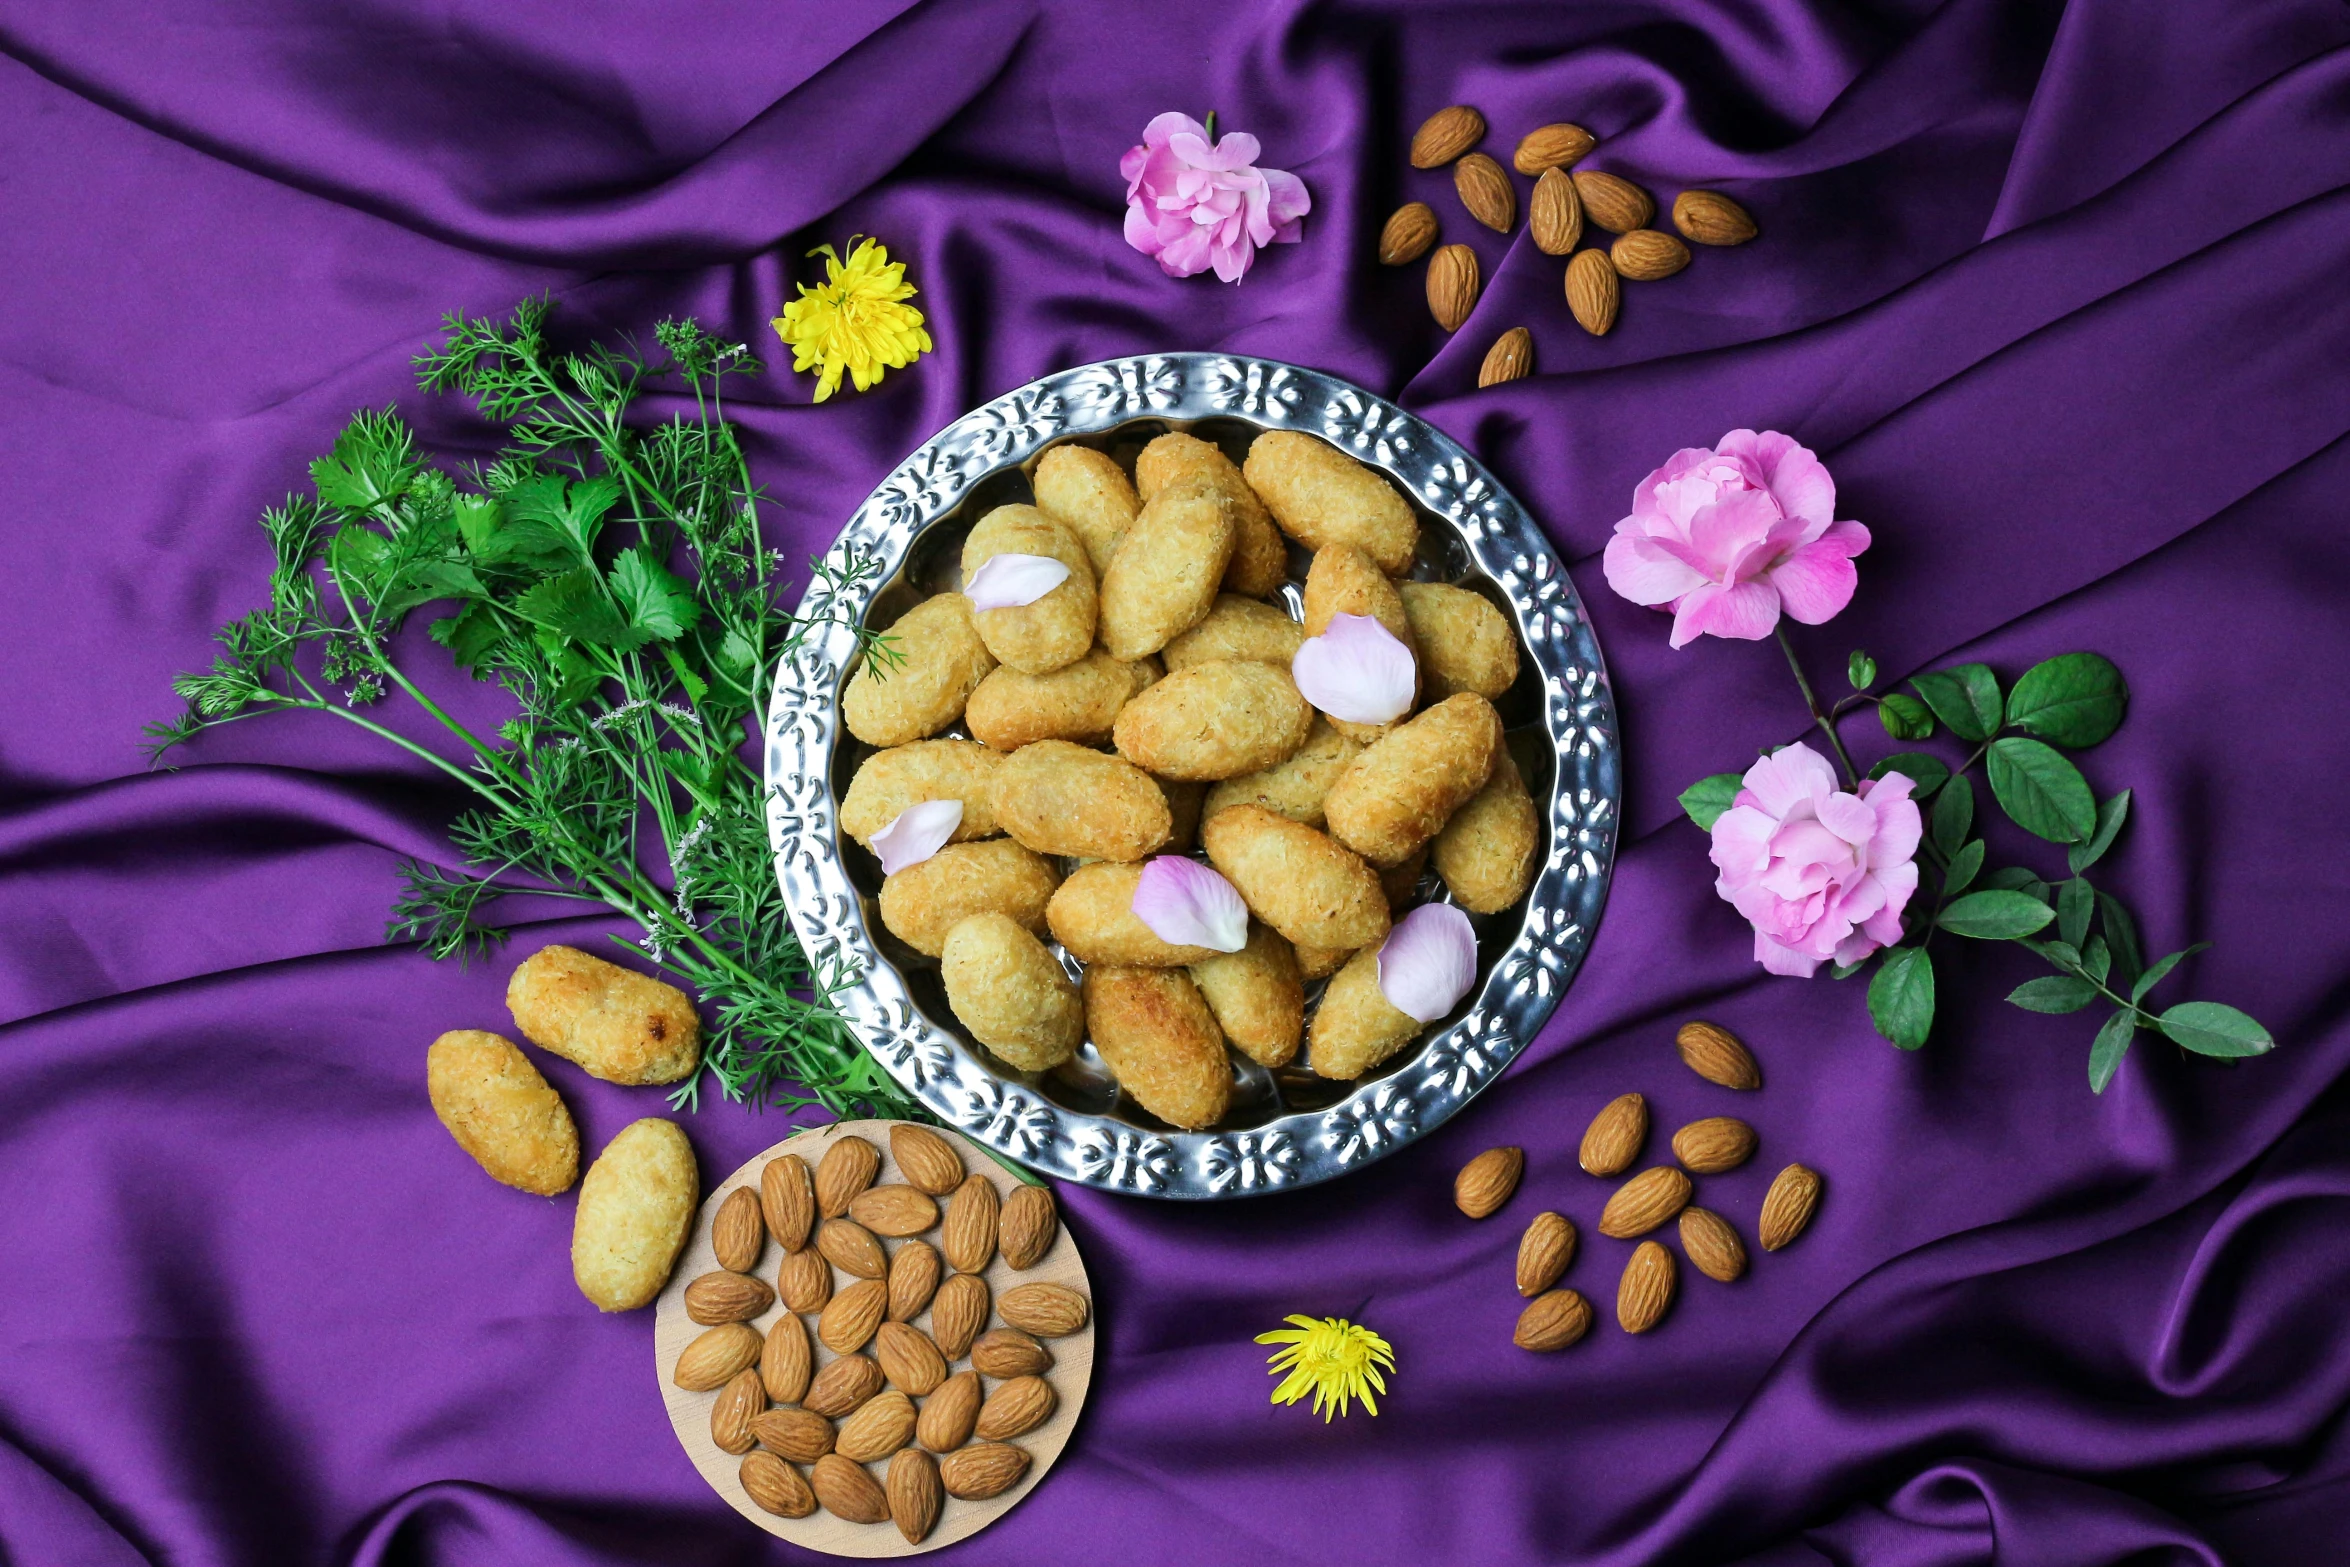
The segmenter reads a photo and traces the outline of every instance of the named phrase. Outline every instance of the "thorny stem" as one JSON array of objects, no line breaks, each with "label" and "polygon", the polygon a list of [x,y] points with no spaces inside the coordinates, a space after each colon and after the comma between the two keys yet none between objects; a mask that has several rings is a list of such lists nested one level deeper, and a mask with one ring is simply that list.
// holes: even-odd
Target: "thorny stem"
[{"label": "thorny stem", "polygon": [[1830,743],[1842,767],[1849,787],[1857,791],[1860,777],[1828,714],[1820,707],[1811,685],[1801,666],[1783,622],[1777,629],[1777,640],[1785,655],[1811,717]]}]

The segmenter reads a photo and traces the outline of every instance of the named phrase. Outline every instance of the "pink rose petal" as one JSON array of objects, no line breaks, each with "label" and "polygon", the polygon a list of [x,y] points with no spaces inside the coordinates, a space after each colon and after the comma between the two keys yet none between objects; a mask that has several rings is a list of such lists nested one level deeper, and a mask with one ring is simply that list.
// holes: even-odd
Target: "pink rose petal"
[{"label": "pink rose petal", "polygon": [[963,590],[975,610],[1023,607],[1038,601],[1071,577],[1070,567],[1051,557],[1006,552],[987,558],[972,575]]},{"label": "pink rose petal", "polygon": [[1423,1024],[1434,1023],[1448,1014],[1473,985],[1476,976],[1477,948],[1475,933],[1465,912],[1450,904],[1429,903],[1413,910],[1394,926],[1377,954],[1379,988],[1393,1006]]},{"label": "pink rose petal", "polygon": [[1158,938],[1175,945],[1199,946],[1222,952],[1238,952],[1247,944],[1248,911],[1239,894],[1224,877],[1205,864],[1181,856],[1165,855],[1150,859],[1143,868],[1131,902],[1132,911]]},{"label": "pink rose petal", "polygon": [[870,847],[880,860],[885,873],[891,875],[929,859],[951,840],[961,823],[965,808],[960,800],[923,801],[904,810],[873,836]]},{"label": "pink rose petal", "polygon": [[1313,706],[1329,716],[1356,723],[1381,724],[1396,720],[1409,710],[1414,692],[1415,668],[1412,652],[1374,618],[1339,612],[1320,635],[1307,639],[1293,657],[1292,676],[1299,690]]}]

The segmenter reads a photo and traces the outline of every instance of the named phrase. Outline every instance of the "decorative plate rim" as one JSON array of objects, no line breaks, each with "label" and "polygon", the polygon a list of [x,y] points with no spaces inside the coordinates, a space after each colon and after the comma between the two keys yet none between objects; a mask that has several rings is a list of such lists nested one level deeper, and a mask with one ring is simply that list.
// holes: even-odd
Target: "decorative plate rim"
[{"label": "decorative plate rim", "polygon": [[801,607],[861,621],[922,530],[954,511],[973,484],[1065,437],[1097,433],[1137,419],[1231,418],[1318,435],[1381,471],[1454,528],[1472,561],[1501,587],[1541,684],[1541,727],[1557,760],[1545,809],[1550,846],[1511,942],[1485,976],[1473,1006],[1391,1073],[1361,1083],[1336,1103],[1235,1131],[1153,1131],[1060,1105],[998,1073],[922,1012],[895,966],[878,951],[840,851],[831,775],[842,674],[856,641],[844,624],[824,625],[778,666],[764,731],[768,827],[779,880],[801,944],[818,967],[854,972],[835,998],[866,1049],[930,1111],[974,1140],[1043,1173],[1111,1191],[1176,1200],[1218,1200],[1305,1187],[1363,1168],[1440,1126],[1502,1072],[1547,1021],[1587,953],[1611,880],[1623,780],[1612,693],[1593,629],[1553,547],[1526,511],[1457,441],[1391,402],[1323,372],[1249,356],[1192,352],[1129,356],[1059,371],[992,400],[951,423],[891,472],[851,518],[825,559],[838,568],[860,553],[880,560],[880,573],[818,603],[814,586]]}]

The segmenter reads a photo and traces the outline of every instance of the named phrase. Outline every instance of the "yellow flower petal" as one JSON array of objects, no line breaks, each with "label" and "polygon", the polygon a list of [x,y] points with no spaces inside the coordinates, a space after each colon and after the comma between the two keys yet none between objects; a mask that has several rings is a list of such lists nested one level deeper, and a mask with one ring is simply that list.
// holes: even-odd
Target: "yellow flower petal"
[{"label": "yellow flower petal", "polygon": [[933,346],[920,311],[902,303],[918,291],[904,280],[904,264],[889,262],[887,249],[869,238],[854,243],[844,259],[829,244],[809,253],[826,257],[825,281],[815,286],[799,285],[798,294],[771,323],[779,338],[793,350],[795,371],[819,371],[814,401],[821,403],[836,392],[845,373],[858,392],[870,389],[891,369],[905,368]]}]

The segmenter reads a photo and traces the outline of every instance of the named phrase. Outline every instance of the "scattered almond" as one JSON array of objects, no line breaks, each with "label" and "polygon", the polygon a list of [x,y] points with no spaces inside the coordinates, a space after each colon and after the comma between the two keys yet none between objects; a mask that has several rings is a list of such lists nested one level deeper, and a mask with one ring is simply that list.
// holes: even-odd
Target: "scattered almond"
[{"label": "scattered almond", "polygon": [[1044,1186],[1023,1184],[1003,1203],[998,1224],[999,1249],[1008,1267],[1022,1272],[1040,1262],[1052,1246],[1058,1231],[1057,1209],[1051,1191]]},{"label": "scattered almond", "polygon": [[805,1410],[832,1419],[846,1414],[882,1390],[885,1380],[878,1366],[869,1358],[860,1354],[848,1354],[830,1361],[818,1372],[801,1402]]},{"label": "scattered almond", "polygon": [[949,1495],[968,1500],[983,1500],[1001,1494],[1019,1480],[1028,1467],[1031,1459],[1025,1450],[1002,1443],[978,1443],[948,1454],[938,1463],[942,1482]]},{"label": "scattered almond", "polygon": [[1596,139],[1587,130],[1571,123],[1562,122],[1539,127],[1520,139],[1513,157],[1513,165],[1521,175],[1537,176],[1550,170],[1567,168],[1588,154],[1596,145]]},{"label": "scattered almond", "polygon": [[1531,1298],[1540,1295],[1555,1285],[1571,1262],[1577,1245],[1577,1234],[1573,1223],[1556,1212],[1545,1211],[1535,1216],[1522,1237],[1516,1261],[1516,1287],[1521,1297]]},{"label": "scattered almond", "polygon": [[887,1318],[894,1322],[909,1322],[930,1304],[940,1281],[943,1269],[938,1253],[926,1241],[910,1240],[895,1251],[889,1260]]},{"label": "scattered almond", "polygon": [[1606,254],[1597,250],[1583,250],[1571,256],[1565,274],[1565,291],[1570,313],[1590,335],[1605,336],[1615,324],[1620,304],[1621,285],[1618,274]]},{"label": "scattered almond", "polygon": [[766,1227],[786,1253],[795,1253],[805,1246],[816,1215],[810,1174],[804,1161],[797,1155],[786,1155],[768,1161],[761,1171],[760,1200]]},{"label": "scattered almond", "polygon": [[689,1320],[705,1327],[733,1321],[747,1321],[763,1314],[774,1301],[774,1291],[763,1281],[741,1273],[718,1270],[700,1276],[689,1283],[684,1292],[683,1301]]},{"label": "scattered almond", "polygon": [[1469,153],[1458,160],[1453,170],[1456,193],[1471,216],[1486,227],[1505,234],[1514,227],[1516,212],[1515,192],[1507,174],[1495,160],[1482,153]]},{"label": "scattered almond", "polygon": [[868,1141],[852,1135],[842,1137],[827,1149],[814,1174],[814,1195],[818,1214],[827,1218],[836,1217],[846,1212],[851,1201],[876,1178],[880,1162],[879,1152]]},{"label": "scattered almond", "polygon": [[1654,1240],[1641,1242],[1626,1265],[1619,1287],[1618,1308],[1619,1323],[1627,1333],[1639,1334],[1650,1330],[1662,1319],[1674,1299],[1677,1283],[1677,1269],[1671,1252]]},{"label": "scattered almond", "polygon": [[751,1422],[766,1409],[768,1400],[757,1368],[746,1368],[728,1381],[721,1389],[711,1411],[711,1434],[714,1444],[727,1453],[737,1455],[748,1452],[756,1443]]},{"label": "scattered almond", "polygon": [[788,1254],[778,1269],[777,1292],[789,1311],[800,1315],[820,1311],[832,1296],[833,1277],[831,1264],[814,1248],[805,1248]]},{"label": "scattered almond", "polygon": [[967,1178],[949,1199],[939,1247],[949,1266],[960,1272],[975,1274],[983,1271],[996,1251],[1000,1200],[994,1184],[984,1174],[974,1174]]},{"label": "scattered almond", "polygon": [[752,1420],[752,1433],[762,1446],[795,1463],[811,1463],[833,1449],[837,1431],[832,1420],[807,1408],[782,1407],[765,1411]]},{"label": "scattered almond", "polygon": [[1746,1250],[1737,1233],[1725,1219],[1709,1210],[1693,1206],[1685,1209],[1679,1217],[1679,1232],[1684,1253],[1699,1272],[1719,1282],[1733,1282],[1743,1275],[1747,1266]]},{"label": "scattered almond", "polygon": [[1086,1297],[1060,1284],[1034,1281],[1009,1289],[997,1303],[998,1314],[1013,1328],[1039,1338],[1065,1337],[1080,1330],[1090,1315]]},{"label": "scattered almond", "polygon": [[872,1338],[883,1320],[887,1302],[887,1285],[880,1280],[862,1280],[841,1291],[824,1309],[817,1324],[817,1337],[838,1355],[846,1355],[862,1349]]},{"label": "scattered almond", "polygon": [[805,1326],[797,1316],[787,1313],[777,1317],[766,1332],[759,1368],[762,1382],[770,1398],[783,1403],[797,1402],[807,1393],[812,1372],[812,1350]]},{"label": "scattered almond", "polygon": [[1048,1420],[1058,1405],[1052,1385],[1040,1376],[1029,1375],[1006,1381],[989,1394],[976,1422],[976,1435],[985,1441],[1005,1441],[1023,1435]]},{"label": "scattered almond", "polygon": [[1655,204],[1648,192],[1632,182],[1604,172],[1578,170],[1571,175],[1584,211],[1590,221],[1613,233],[1621,234],[1647,226],[1655,216]]},{"label": "scattered almond", "polygon": [[1758,1226],[1758,1238],[1765,1251],[1777,1251],[1791,1243],[1803,1233],[1816,1213],[1823,1182],[1817,1172],[1796,1162],[1784,1168],[1774,1180],[1764,1199]]},{"label": "scattered almond", "polygon": [[731,1322],[710,1328],[688,1344],[673,1369],[673,1383],[686,1391],[707,1392],[721,1387],[746,1368],[758,1363],[763,1343],[761,1335],[745,1323]]},{"label": "scattered almond", "polygon": [[1656,281],[1675,275],[1689,264],[1690,253],[1680,240],[1654,229],[1640,227],[1622,235],[1610,246],[1610,260],[1620,275],[1632,281]]},{"label": "scattered almond", "polygon": [[1470,1161],[1455,1177],[1454,1198],[1459,1210],[1473,1219],[1482,1219],[1499,1210],[1514,1193],[1524,1172],[1524,1154],[1520,1147],[1504,1146],[1487,1150]]},{"label": "scattered almond", "polygon": [[1479,110],[1463,105],[1453,105],[1440,110],[1428,118],[1414,135],[1409,153],[1411,165],[1417,169],[1432,169],[1451,162],[1474,147],[1486,135],[1487,123]]},{"label": "scattered almond", "polygon": [[962,1358],[984,1326],[992,1310],[992,1295],[984,1279],[970,1274],[953,1274],[938,1287],[930,1308],[932,1338],[949,1361]]},{"label": "scattered almond", "polygon": [[962,1446],[972,1435],[983,1399],[983,1385],[977,1370],[966,1370],[951,1377],[923,1403],[917,1422],[917,1441],[934,1452],[949,1452]]},{"label": "scattered almond", "polygon": [[917,1418],[913,1404],[903,1392],[890,1388],[869,1399],[841,1423],[835,1442],[835,1452],[859,1464],[885,1459],[912,1439]]},{"label": "scattered almond", "polygon": [[919,1544],[934,1528],[943,1503],[943,1488],[935,1459],[917,1448],[904,1448],[892,1457],[887,1474],[885,1492],[892,1519],[908,1544]]},{"label": "scattered almond", "polygon": [[1552,1289],[1528,1302],[1521,1312],[1512,1340],[1520,1348],[1537,1352],[1552,1352],[1566,1348],[1585,1336],[1593,1320],[1593,1311],[1586,1298],[1573,1289]]},{"label": "scattered almond", "polygon": [[886,1273],[886,1257],[874,1235],[854,1221],[844,1218],[832,1218],[824,1221],[817,1231],[816,1249],[824,1258],[847,1273],[864,1280],[882,1279]]},{"label": "scattered almond", "polygon": [[1676,1044],[1683,1062],[1701,1077],[1720,1086],[1743,1091],[1757,1090],[1763,1085],[1759,1067],[1750,1051],[1737,1037],[1719,1025],[1699,1019],[1682,1025],[1676,1035]]},{"label": "scattered almond", "polygon": [[1029,1374],[1041,1374],[1053,1364],[1052,1355],[1037,1340],[1018,1330],[1006,1328],[989,1331],[971,1346],[970,1357],[973,1368],[988,1377],[1006,1379]]},{"label": "scattered almond", "polygon": [[737,1273],[748,1273],[757,1266],[765,1241],[765,1230],[758,1193],[745,1186],[733,1192],[721,1203],[713,1220],[711,1236],[714,1254],[721,1268]]},{"label": "scattered almond", "polygon": [[1439,233],[1439,222],[1433,210],[1426,203],[1414,201],[1401,207],[1386,221],[1379,240],[1379,261],[1384,266],[1402,266],[1418,259],[1432,247]]},{"label": "scattered almond", "polygon": [[948,1369],[944,1357],[927,1335],[902,1322],[883,1322],[876,1331],[874,1342],[876,1359],[889,1382],[911,1396],[929,1396],[947,1379]]},{"label": "scattered almond", "polygon": [[1686,1169],[1695,1174],[1708,1175],[1723,1173],[1740,1166],[1754,1153],[1757,1143],[1756,1134],[1747,1123],[1732,1117],[1711,1117],[1687,1124],[1674,1134],[1672,1145],[1675,1156]]},{"label": "scattered almond", "polygon": [[1644,1171],[1619,1187],[1604,1207],[1599,1225],[1600,1233],[1611,1238],[1624,1239],[1645,1235],[1675,1217],[1689,1203],[1693,1188],[1688,1176],[1673,1166],[1656,1166]]},{"label": "scattered almond", "polygon": [[943,1196],[955,1190],[966,1176],[960,1155],[946,1138],[929,1128],[911,1123],[896,1123],[890,1130],[891,1151],[901,1175],[918,1190],[933,1197]]},{"label": "scattered almond", "polygon": [[1564,255],[1573,252],[1582,235],[1584,223],[1582,206],[1571,177],[1562,169],[1554,168],[1543,173],[1536,183],[1529,205],[1530,234],[1539,250],[1547,254]]},{"label": "scattered almond", "polygon": [[1637,1159],[1648,1129],[1648,1114],[1644,1096],[1636,1092],[1623,1094],[1602,1108],[1586,1129],[1579,1148],[1579,1163],[1584,1172],[1605,1178],[1619,1174]]},{"label": "scattered almond", "polygon": [[880,1523],[891,1517],[883,1488],[865,1468],[835,1452],[817,1459],[810,1477],[813,1493],[825,1510],[846,1521],[858,1523]]},{"label": "scattered almond", "polygon": [[739,1475],[743,1489],[755,1504],[769,1513],[788,1518],[804,1518],[813,1513],[817,1504],[817,1498],[805,1479],[773,1453],[754,1451],[744,1456]]},{"label": "scattered almond", "polygon": [[890,1184],[870,1187],[852,1199],[848,1212],[850,1219],[876,1235],[900,1238],[921,1234],[937,1222],[938,1208],[934,1198],[910,1185]]},{"label": "scattered almond", "polygon": [[1739,203],[1717,192],[1705,190],[1685,190],[1675,198],[1672,211],[1674,225],[1688,240],[1711,246],[1734,246],[1754,239],[1759,232],[1754,219]]},{"label": "scattered almond", "polygon": [[1522,326],[1505,331],[1491,346],[1480,368],[1477,385],[1482,388],[1523,378],[1532,371],[1533,349],[1530,331]]},{"label": "scattered almond", "polygon": [[1473,311],[1480,288],[1477,257],[1467,245],[1451,244],[1438,249],[1430,261],[1426,283],[1428,303],[1434,318],[1447,332],[1457,330]]}]

